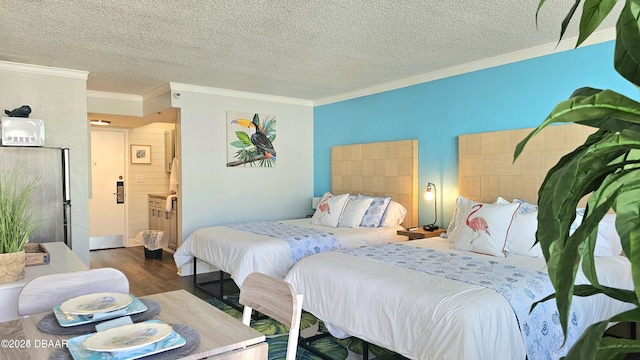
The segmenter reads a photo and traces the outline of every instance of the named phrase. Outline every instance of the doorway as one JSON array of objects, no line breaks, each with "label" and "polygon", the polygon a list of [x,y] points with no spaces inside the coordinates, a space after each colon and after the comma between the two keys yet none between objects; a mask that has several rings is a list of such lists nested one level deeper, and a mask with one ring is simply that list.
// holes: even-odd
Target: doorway
[{"label": "doorway", "polygon": [[125,152],[125,131],[97,130],[91,130],[91,157],[92,195],[89,201],[89,250],[124,247],[125,243],[124,239],[126,218],[125,209],[125,163],[126,159]]}]

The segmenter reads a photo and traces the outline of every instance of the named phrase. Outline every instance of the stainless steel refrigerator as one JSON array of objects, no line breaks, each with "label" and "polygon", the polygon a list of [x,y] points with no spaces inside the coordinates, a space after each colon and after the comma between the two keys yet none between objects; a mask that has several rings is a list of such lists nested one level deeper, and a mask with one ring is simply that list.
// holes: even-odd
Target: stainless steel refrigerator
[{"label": "stainless steel refrigerator", "polygon": [[54,242],[63,242],[71,248],[71,205],[69,179],[69,149],[63,148],[41,147],[16,147],[0,146],[0,171],[5,172],[14,169],[20,174],[36,177],[38,186],[33,192],[30,202],[33,209],[33,213],[37,220],[37,226],[29,241],[33,243]]}]

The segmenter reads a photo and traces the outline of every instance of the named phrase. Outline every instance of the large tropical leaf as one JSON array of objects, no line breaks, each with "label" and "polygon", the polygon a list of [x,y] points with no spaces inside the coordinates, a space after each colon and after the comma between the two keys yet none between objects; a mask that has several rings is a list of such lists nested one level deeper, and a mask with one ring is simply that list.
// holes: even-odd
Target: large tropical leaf
[{"label": "large tropical leaf", "polygon": [[640,30],[639,26],[640,18],[640,1],[634,0],[632,1],[627,1],[625,6],[618,20],[616,28],[616,40],[614,60],[615,69],[626,79],[637,86],[640,86]]},{"label": "large tropical leaf", "polygon": [[597,28],[610,12],[618,0],[586,0],[583,7],[583,11],[580,23],[578,40],[575,47],[577,47],[583,43]]},{"label": "large tropical leaf", "polygon": [[636,340],[622,339],[618,339],[607,337],[603,337],[604,332],[608,327],[610,322],[634,322],[640,319],[640,308],[636,308],[617,315],[609,319],[591,325],[585,331],[574,345],[569,351],[565,359],[570,360],[578,360],[598,358],[599,359],[624,359],[624,353],[635,352],[640,351],[640,345]]},{"label": "large tropical leaf", "polygon": [[[586,0],[584,4],[580,22],[579,33],[578,39],[575,46],[577,47],[583,43],[599,26],[616,4],[617,0]],[[561,26],[561,30],[558,42],[562,40],[567,29],[579,6],[582,1],[580,0],[576,0],[563,20]],[[540,14],[540,11],[546,0],[541,0],[538,5],[536,12],[536,25]]]},{"label": "large tropical leaf", "polygon": [[516,146],[514,160],[517,158],[528,141],[545,127],[554,123],[568,123],[572,122],[608,130],[613,132],[628,129],[640,132],[640,103],[611,90],[601,90],[590,88],[582,88],[575,91],[571,98],[558,104],[541,124]]},{"label": "large tropical leaf", "polygon": [[[571,20],[575,13],[581,1],[582,0],[575,0],[574,4],[571,8],[569,12],[565,17],[561,25],[561,30],[560,35],[558,41],[559,42],[561,41]],[[539,3],[536,13],[536,23],[537,25],[537,20],[541,9],[545,2],[545,0],[541,0]]]},{"label": "large tropical leaf", "polygon": [[[600,207],[600,211],[592,220],[590,216],[584,221],[589,221],[592,227],[596,227],[602,214],[609,209],[609,203],[613,203],[613,208],[617,215],[617,230],[626,253],[632,254],[631,244],[635,246],[637,240],[632,239],[640,230],[640,225],[637,220],[640,206],[640,178],[638,174],[639,166],[637,157],[631,156],[637,150],[632,150],[622,158],[615,160],[623,169],[609,175],[602,184],[589,198],[588,208]],[[597,235],[593,232],[589,239],[589,248],[583,259],[583,271],[592,284],[598,284],[593,256]],[[631,133],[624,131],[621,136],[626,138],[630,138],[628,147],[638,147],[640,143],[640,136],[636,133]],[[636,289],[640,289],[640,274],[633,276]],[[623,225],[619,223],[625,221]]]},{"label": "large tropical leaf", "polygon": [[636,298],[640,300],[640,200],[640,176],[638,175],[639,169],[629,170],[629,175],[618,181],[623,184],[619,194],[615,200],[614,209],[616,213],[616,230],[620,236],[623,249],[624,252],[629,259],[632,265],[632,273]]},{"label": "large tropical leaf", "polygon": [[[556,291],[541,302],[555,298],[565,334],[572,297],[602,294],[635,305],[636,308],[590,326],[568,352],[566,359],[624,359],[625,353],[640,351],[640,341],[625,339],[602,338],[610,322],[640,322],[640,202],[640,155],[640,104],[613,91],[583,88],[576,91],[571,98],[558,104],[540,126],[530,133],[516,148],[514,159],[518,157],[529,140],[550,124],[571,122],[599,128],[585,143],[563,158],[549,172],[539,192],[539,227],[536,235],[548,264],[549,275]],[[630,261],[634,286],[633,290],[611,288],[600,284],[597,275],[594,254],[599,222],[611,207],[616,212],[616,229],[620,236],[624,252]],[[616,71],[636,86],[640,85],[640,0],[627,0],[616,25],[616,41],[614,61]],[[583,43],[597,28],[614,7],[616,0],[585,0],[576,47]],[[568,231],[575,217],[575,206],[584,195],[589,195],[587,207],[582,223],[570,237]],[[583,0],[576,0],[561,24],[560,41]],[[590,285],[574,285],[576,272],[580,263]],[[536,20],[546,0],[540,0],[536,14]]]},{"label": "large tropical leaf", "polygon": [[[582,223],[570,237],[569,230],[575,217],[575,210],[580,200],[586,195],[598,189],[608,175],[622,169],[629,163],[623,155],[634,148],[640,148],[640,138],[636,134],[629,139],[626,135],[605,130],[599,130],[587,139],[585,143],[561,159],[548,173],[539,191],[538,216],[539,227],[536,235],[547,261],[549,276],[557,293],[557,304],[563,328],[566,332],[569,311],[574,290],[575,277],[584,253],[585,244],[591,235],[595,237],[590,240],[594,242],[599,221],[610,208],[615,199],[615,195],[599,201],[592,201],[592,211],[588,210]],[[587,272],[597,287],[597,279],[594,274],[592,253],[587,256]]]}]

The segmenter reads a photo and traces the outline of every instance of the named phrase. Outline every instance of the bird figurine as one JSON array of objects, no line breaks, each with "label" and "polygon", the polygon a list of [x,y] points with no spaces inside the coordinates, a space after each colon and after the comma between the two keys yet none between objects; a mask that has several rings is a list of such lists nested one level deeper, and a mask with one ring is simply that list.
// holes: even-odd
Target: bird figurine
[{"label": "bird figurine", "polygon": [[271,142],[267,136],[261,131],[260,126],[260,122],[259,115],[255,114],[252,121],[245,119],[237,119],[231,122],[248,128],[253,127],[255,128],[255,133],[251,135],[250,139],[252,144],[255,146],[257,153],[275,161],[276,161],[276,152]]},{"label": "bird figurine", "polygon": [[29,105],[22,105],[21,107],[17,108],[14,109],[10,111],[5,109],[5,114],[9,116],[9,117],[13,117],[28,118],[30,113],[31,113],[31,109]]}]

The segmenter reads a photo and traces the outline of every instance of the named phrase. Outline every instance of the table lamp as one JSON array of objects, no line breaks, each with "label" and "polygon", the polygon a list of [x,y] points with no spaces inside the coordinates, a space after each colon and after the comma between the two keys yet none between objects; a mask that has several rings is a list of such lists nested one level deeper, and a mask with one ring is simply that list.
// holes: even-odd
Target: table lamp
[{"label": "table lamp", "polygon": [[438,229],[439,227],[435,224],[437,220],[437,214],[436,187],[434,183],[428,182],[428,183],[425,189],[424,195],[425,201],[434,203],[434,219],[433,223],[423,226],[423,229],[427,231],[433,231]]}]

